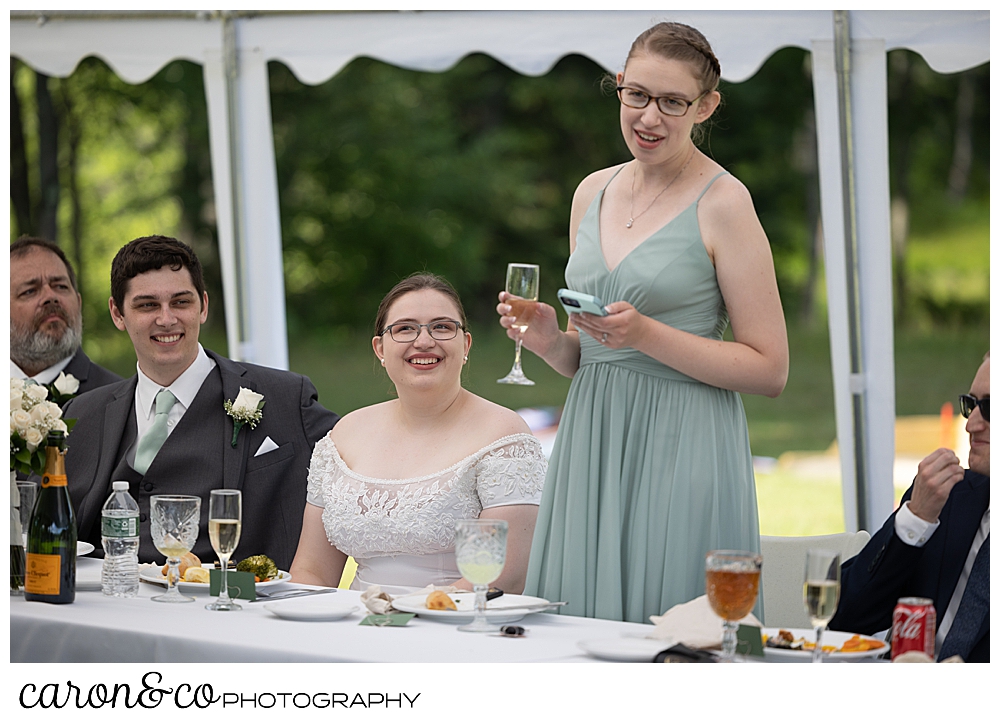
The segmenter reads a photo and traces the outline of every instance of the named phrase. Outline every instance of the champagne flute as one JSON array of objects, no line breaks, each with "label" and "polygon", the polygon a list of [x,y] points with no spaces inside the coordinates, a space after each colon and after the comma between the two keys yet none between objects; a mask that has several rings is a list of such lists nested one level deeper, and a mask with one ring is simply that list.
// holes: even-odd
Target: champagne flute
[{"label": "champagne flute", "polygon": [[150,500],[151,537],[156,548],[167,557],[168,570],[167,575],[168,588],[166,593],[150,598],[154,601],[172,603],[193,602],[194,598],[182,595],[177,588],[180,558],[193,547],[198,537],[200,517],[200,498],[186,495],[153,495]]},{"label": "champagne flute", "polygon": [[534,385],[534,382],[525,376],[521,367],[521,351],[523,336],[533,318],[537,304],[539,288],[539,265],[510,263],[507,270],[506,291],[509,298],[505,302],[511,306],[510,315],[515,317],[513,328],[518,330],[514,363],[510,372],[503,378],[497,383],[521,385]]},{"label": "champagne flute", "polygon": [[762,561],[762,557],[758,554],[747,551],[720,550],[710,552],[706,557],[706,591],[709,602],[714,612],[723,619],[723,634],[721,662],[733,662],[736,650],[736,633],[739,621],[751,612],[757,599]]},{"label": "champagne flute", "polygon": [[840,585],[840,556],[836,551],[827,549],[809,549],[806,556],[805,579],[803,591],[805,608],[816,633],[815,645],[812,656],[812,663],[821,663],[823,655],[821,641],[822,632],[833,616],[839,603]]},{"label": "champagne flute", "polygon": [[457,630],[471,632],[497,632],[500,626],[490,624],[485,616],[486,598],[489,584],[493,582],[500,576],[505,563],[508,523],[501,520],[475,519],[456,522],[455,551],[457,566],[464,578],[473,584],[476,597],[475,604],[475,616],[471,623],[459,627]]},{"label": "champagne flute", "polygon": [[206,609],[217,611],[231,611],[239,610],[243,608],[233,601],[228,594],[227,571],[229,560],[238,545],[241,532],[241,491],[233,489],[220,489],[210,491],[208,531],[211,544],[219,558],[221,566],[221,583],[217,601],[206,605]]}]

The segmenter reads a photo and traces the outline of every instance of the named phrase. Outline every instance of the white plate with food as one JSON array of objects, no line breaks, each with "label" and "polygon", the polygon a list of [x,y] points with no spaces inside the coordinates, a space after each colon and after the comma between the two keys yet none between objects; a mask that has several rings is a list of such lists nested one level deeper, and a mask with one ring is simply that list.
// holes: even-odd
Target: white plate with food
[{"label": "white plate with food", "polygon": [[[815,631],[810,629],[764,627],[761,631],[764,642],[765,659],[777,662],[807,662],[811,660],[815,637]],[[837,631],[824,630],[821,640],[825,652],[824,659],[837,660],[848,660],[875,657],[888,651],[889,647],[886,642],[873,637]],[[768,640],[777,639],[782,631],[789,634],[783,637],[792,637],[792,648],[773,647],[767,645]]]},{"label": "white plate with food", "polygon": [[[162,572],[162,566],[152,565],[140,565],[140,579],[145,582],[164,586],[168,585],[166,577]],[[178,582],[178,588],[183,591],[191,593],[198,592],[208,592],[211,584],[207,582],[191,582],[183,579]],[[269,587],[291,579],[290,573],[279,570],[278,576],[272,579],[256,583],[256,588]],[[214,568],[210,565],[203,565],[202,569],[209,570]]]},{"label": "white plate with food", "polygon": [[674,641],[634,637],[622,637],[618,638],[592,639],[580,641],[576,644],[585,652],[593,657],[604,660],[620,662],[652,662],[658,653],[673,646]]},{"label": "white plate with food", "polygon": [[277,602],[266,603],[262,606],[272,614],[287,620],[300,621],[335,621],[351,616],[360,609],[358,605],[351,605],[347,602],[326,596],[321,596],[318,598],[294,599]]},{"label": "white plate with food", "polygon": [[76,545],[76,553],[77,557],[84,556],[89,554],[95,550],[94,545],[90,543],[82,541],[78,541]]},{"label": "white plate with food", "polygon": [[[394,598],[392,602],[393,607],[402,612],[414,613],[419,617],[464,624],[472,621],[475,613],[475,593],[471,592],[448,593],[449,598],[454,602],[456,610],[444,609],[427,609],[427,593],[413,594]],[[546,599],[525,595],[505,594],[487,602],[485,614],[490,623],[501,624],[516,622],[526,615],[544,610],[549,603]]]}]

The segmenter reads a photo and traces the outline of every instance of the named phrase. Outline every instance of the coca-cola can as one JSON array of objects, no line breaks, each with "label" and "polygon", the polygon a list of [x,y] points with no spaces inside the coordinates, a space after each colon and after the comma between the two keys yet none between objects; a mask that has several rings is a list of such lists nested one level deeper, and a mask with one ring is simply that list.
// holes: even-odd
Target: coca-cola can
[{"label": "coca-cola can", "polygon": [[893,613],[891,656],[893,660],[902,653],[913,651],[923,652],[933,659],[935,655],[936,613],[932,599],[908,597],[899,599]]}]

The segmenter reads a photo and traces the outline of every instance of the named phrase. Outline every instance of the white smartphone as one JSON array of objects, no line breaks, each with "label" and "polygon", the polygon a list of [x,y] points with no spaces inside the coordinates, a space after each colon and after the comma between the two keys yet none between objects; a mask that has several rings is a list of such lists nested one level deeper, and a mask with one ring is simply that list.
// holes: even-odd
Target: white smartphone
[{"label": "white smartphone", "polygon": [[598,316],[607,316],[607,312],[604,308],[604,303],[597,297],[592,295],[563,288],[557,292],[557,297],[565,310],[568,314],[584,312]]}]

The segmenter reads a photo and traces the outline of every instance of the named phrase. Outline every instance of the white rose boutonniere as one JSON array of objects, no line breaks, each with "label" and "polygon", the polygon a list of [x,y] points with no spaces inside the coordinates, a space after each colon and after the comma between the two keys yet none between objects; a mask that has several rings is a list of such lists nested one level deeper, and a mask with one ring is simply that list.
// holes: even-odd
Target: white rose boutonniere
[{"label": "white rose boutonniere", "polygon": [[244,424],[249,424],[252,430],[262,418],[262,409],[265,403],[263,395],[246,388],[241,387],[235,401],[226,399],[224,406],[226,413],[233,418],[234,427],[231,444],[235,449],[239,432]]},{"label": "white rose boutonniere", "polygon": [[57,378],[50,384],[46,387],[50,394],[52,400],[57,404],[62,405],[76,395],[79,390],[80,382],[76,377],[71,374],[67,374],[60,372]]}]

